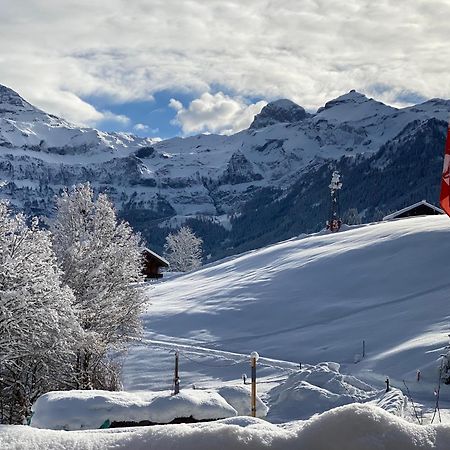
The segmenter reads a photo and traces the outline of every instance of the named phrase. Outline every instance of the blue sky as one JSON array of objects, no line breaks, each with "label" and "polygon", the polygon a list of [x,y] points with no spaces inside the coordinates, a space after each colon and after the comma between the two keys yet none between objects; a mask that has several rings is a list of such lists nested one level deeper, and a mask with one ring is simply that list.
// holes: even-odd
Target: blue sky
[{"label": "blue sky", "polygon": [[[104,131],[126,131],[141,136],[145,136],[167,138],[182,134],[181,126],[172,123],[176,117],[176,111],[168,106],[171,98],[179,99],[183,104],[187,104],[194,99],[194,95],[177,92],[162,91],[154,94],[153,99],[141,101],[133,101],[121,103],[114,103],[108,98],[104,98],[93,96],[89,96],[83,99],[87,102],[93,105],[99,110],[107,110],[117,115],[124,115],[130,119],[130,123],[125,125],[113,120],[106,120],[102,122],[101,126]],[[144,129],[135,128],[139,124],[149,128]]]},{"label": "blue sky", "polygon": [[[184,131],[182,126],[177,120],[177,112],[174,108],[170,106],[171,99],[178,101],[186,108],[199,97],[195,93],[179,92],[174,90],[170,91],[165,90],[160,92],[155,93],[152,98],[142,101],[134,101],[117,103],[113,102],[108,97],[89,96],[82,99],[86,102],[93,105],[97,110],[102,111],[107,110],[117,116],[124,116],[129,119],[129,123],[122,123],[115,120],[103,120],[101,124],[101,129],[105,131],[122,131],[129,132],[144,137],[157,137],[165,139],[175,136],[194,134],[188,130]],[[265,102],[262,98],[248,97],[241,101],[246,105],[252,105],[260,103],[262,107]],[[223,87],[215,87],[214,94],[210,95],[217,96],[220,92],[225,98],[233,99],[232,93],[225,93]],[[256,114],[261,108],[257,107],[254,112]],[[248,111],[249,120],[253,117]],[[200,131],[209,131],[209,129],[199,130]]]},{"label": "blue sky", "polygon": [[312,112],[326,102],[353,89],[394,106],[404,106],[434,97],[450,99],[450,78],[447,73],[450,54],[449,1],[369,0],[217,0],[87,0],[0,0],[2,19],[0,30],[0,83],[12,88],[36,106],[78,124],[106,130],[127,131],[160,138],[206,132],[229,134],[248,127],[254,117],[269,100],[288,98]]}]

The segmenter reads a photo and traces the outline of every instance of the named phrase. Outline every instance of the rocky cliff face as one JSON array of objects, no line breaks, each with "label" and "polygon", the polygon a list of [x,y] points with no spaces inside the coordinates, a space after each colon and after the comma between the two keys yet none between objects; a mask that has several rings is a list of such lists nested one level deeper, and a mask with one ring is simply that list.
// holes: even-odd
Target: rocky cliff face
[{"label": "rocky cliff face", "polygon": [[[89,180],[96,190],[107,192],[123,216],[142,232],[150,245],[159,251],[169,229],[186,221],[204,237],[207,251],[216,257],[276,241],[303,231],[313,231],[322,225],[327,213],[329,170],[339,166],[345,172],[343,196],[345,208],[357,207],[363,220],[371,220],[380,212],[403,206],[410,198],[402,194],[428,170],[418,163],[434,167],[435,179],[427,172],[427,181],[411,200],[431,200],[439,183],[439,166],[442,156],[446,122],[450,109],[450,101],[435,99],[409,108],[395,109],[353,91],[327,103],[314,114],[306,113],[303,108],[286,99],[270,103],[256,117],[250,128],[231,136],[201,135],[158,142],[122,133],[107,133],[92,129],[78,127],[35,108],[10,89],[0,86],[0,197],[9,199],[13,205],[29,214],[51,215],[55,195],[65,186]],[[369,184],[374,176],[391,189],[391,196],[366,195],[355,183],[363,167]],[[401,185],[398,173],[392,177],[392,163],[399,156],[413,162]],[[411,150],[420,139],[422,153]],[[426,153],[431,160],[425,162],[420,157]]]},{"label": "rocky cliff face", "polygon": [[281,99],[276,101],[268,103],[261,111],[260,113],[255,116],[254,120],[250,126],[251,129],[258,129],[279,123],[294,123],[299,122],[308,117],[312,117],[304,109],[304,108],[287,99]]}]

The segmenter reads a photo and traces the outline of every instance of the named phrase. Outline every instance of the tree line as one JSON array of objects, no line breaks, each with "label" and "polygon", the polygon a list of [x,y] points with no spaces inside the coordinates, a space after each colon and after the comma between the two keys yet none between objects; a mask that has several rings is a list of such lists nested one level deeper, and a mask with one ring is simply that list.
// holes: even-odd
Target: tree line
[{"label": "tree line", "polygon": [[118,221],[112,204],[103,193],[96,199],[88,183],[63,192],[56,202],[55,219],[48,230],[41,228],[37,217],[29,221],[21,214],[14,214],[5,201],[0,203],[0,423],[22,423],[30,414],[31,404],[44,392],[57,389],[116,389],[120,387],[120,366],[112,356],[114,352],[122,350],[129,339],[138,336],[140,331],[139,315],[144,298],[138,283],[141,279],[141,240],[126,222]]},{"label": "tree line", "polygon": [[[13,213],[6,201],[0,201],[0,423],[24,423],[31,413],[31,406],[40,395],[51,390],[86,389],[116,390],[121,388],[120,354],[130,340],[139,337],[141,330],[140,314],[145,298],[142,287],[142,256],[143,242],[126,221],[119,220],[112,204],[105,194],[100,194],[95,198],[93,188],[87,182],[66,190],[57,198],[54,217],[49,226],[43,227],[37,218],[28,219],[22,214]],[[201,240],[187,227],[182,227],[179,231],[168,235],[165,250],[173,271],[189,271],[201,266]]]}]

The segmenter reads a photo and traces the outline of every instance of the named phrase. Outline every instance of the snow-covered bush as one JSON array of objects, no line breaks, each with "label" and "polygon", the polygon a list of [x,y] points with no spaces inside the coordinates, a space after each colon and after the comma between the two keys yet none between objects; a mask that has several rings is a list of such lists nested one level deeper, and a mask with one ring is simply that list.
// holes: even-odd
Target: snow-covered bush
[{"label": "snow-covered bush", "polygon": [[55,250],[64,273],[63,280],[73,290],[75,297],[75,305],[80,323],[84,331],[84,338],[77,356],[77,387],[83,388],[93,387],[107,389],[116,388],[118,366],[108,360],[109,351],[118,349],[132,336],[136,335],[140,329],[139,313],[142,302],[141,294],[135,283],[142,279],[142,261],[140,240],[127,223],[118,221],[112,204],[104,194],[100,194],[95,201],[92,188],[88,183],[75,186],[71,191],[64,191],[57,201],[56,217],[52,227]]},{"label": "snow-covered bush", "polygon": [[165,255],[169,261],[171,270],[177,272],[188,272],[196,269],[200,267],[202,262],[202,239],[197,237],[189,227],[181,227],[179,231],[174,234],[170,233],[166,238],[166,243],[164,247],[165,251]]},{"label": "snow-covered bush", "polygon": [[71,382],[71,374],[75,359],[75,347],[81,332],[72,309],[74,297],[71,290],[61,284],[61,275],[52,247],[50,233],[39,229],[37,219],[33,219],[31,226],[27,226],[24,215],[12,215],[5,203],[0,201],[0,423],[21,423],[29,413],[31,405],[39,395],[49,390],[60,388]]}]

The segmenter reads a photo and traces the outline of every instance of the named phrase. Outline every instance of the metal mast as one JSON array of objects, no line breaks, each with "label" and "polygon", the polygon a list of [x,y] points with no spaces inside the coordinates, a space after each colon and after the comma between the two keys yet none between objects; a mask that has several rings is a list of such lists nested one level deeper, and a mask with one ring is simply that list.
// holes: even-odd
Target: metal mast
[{"label": "metal mast", "polygon": [[331,203],[330,218],[327,222],[327,228],[332,232],[336,232],[340,229],[342,222],[339,216],[339,202],[338,193],[342,186],[341,176],[338,171],[334,171],[332,174],[330,185],[329,185],[331,197]]}]

